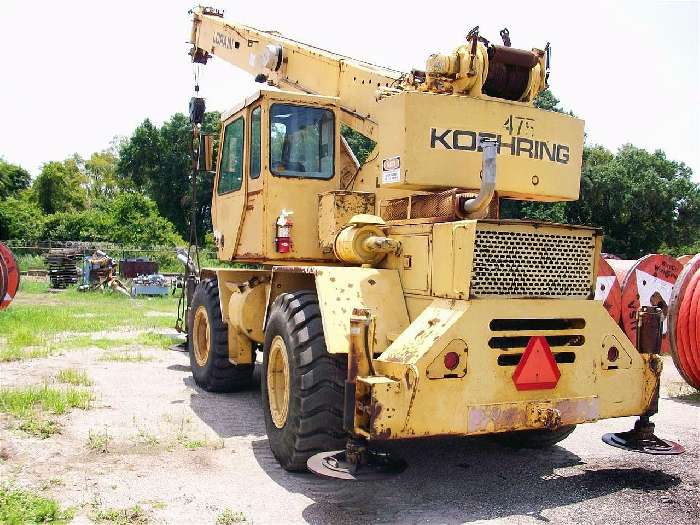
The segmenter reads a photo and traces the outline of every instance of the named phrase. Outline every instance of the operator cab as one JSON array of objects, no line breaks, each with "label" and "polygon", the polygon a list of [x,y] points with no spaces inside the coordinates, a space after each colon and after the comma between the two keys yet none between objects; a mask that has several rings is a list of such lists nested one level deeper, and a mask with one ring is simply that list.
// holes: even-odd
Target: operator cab
[{"label": "operator cab", "polygon": [[[261,263],[268,261],[295,260],[300,261],[332,259],[332,254],[322,254],[316,233],[317,224],[318,194],[340,188],[340,167],[357,162],[340,136],[337,99],[276,91],[260,91],[223,115],[212,203],[212,217],[215,239],[221,260],[237,260]],[[289,245],[281,249],[276,240],[278,219],[284,216],[295,233]]]}]

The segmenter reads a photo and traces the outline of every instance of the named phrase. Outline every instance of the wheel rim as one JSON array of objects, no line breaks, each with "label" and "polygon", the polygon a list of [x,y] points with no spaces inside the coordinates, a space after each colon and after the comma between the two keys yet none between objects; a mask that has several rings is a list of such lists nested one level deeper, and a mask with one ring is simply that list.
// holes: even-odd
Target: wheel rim
[{"label": "wheel rim", "polygon": [[209,322],[207,312],[205,306],[199,306],[195,313],[193,327],[193,348],[195,360],[199,366],[205,366],[208,359],[210,347],[209,326]]},{"label": "wheel rim", "polygon": [[288,416],[289,394],[289,365],[287,349],[282,336],[276,336],[272,341],[269,353],[266,380],[267,378],[267,389],[270,411],[273,422],[276,427],[281,429],[285,424]]}]

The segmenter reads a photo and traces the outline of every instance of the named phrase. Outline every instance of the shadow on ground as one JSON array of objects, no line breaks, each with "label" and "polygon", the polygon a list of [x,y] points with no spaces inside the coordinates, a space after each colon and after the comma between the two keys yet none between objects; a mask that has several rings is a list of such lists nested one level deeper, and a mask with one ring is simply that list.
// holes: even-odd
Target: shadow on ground
[{"label": "shadow on ground", "polygon": [[[545,522],[550,520],[542,515],[543,511],[589,500],[627,489],[639,490],[645,492],[666,490],[679,484],[681,479],[658,470],[639,468],[586,468],[580,457],[559,446],[546,451],[514,450],[502,447],[483,438],[449,438],[420,440],[392,443],[390,447],[410,464],[408,470],[398,477],[382,481],[358,483],[338,481],[320,478],[308,473],[288,473],[280,467],[270,451],[260,407],[259,389],[229,394],[212,394],[199,389],[189,375],[183,381],[197,393],[192,396],[192,410],[222,438],[244,435],[261,436],[251,444],[256,461],[272,480],[292,493],[300,493],[313,501],[303,512],[304,519],[311,524],[385,522],[420,522],[440,515],[440,523],[460,523],[483,519],[504,518],[515,515],[526,515]],[[564,476],[554,474],[555,469],[576,467]]]},{"label": "shadow on ground", "polygon": [[546,510],[581,502],[627,489],[647,491],[668,489],[679,484],[680,479],[660,471],[641,468],[609,468],[589,470],[584,467],[565,477],[554,474],[555,469],[584,464],[578,456],[558,446],[546,451],[517,451],[501,447],[482,439],[452,438],[395,443],[392,448],[408,461],[409,469],[392,480],[358,483],[322,479],[307,473],[293,474],[280,469],[270,451],[266,438],[253,443],[254,454],[260,465],[275,482],[292,492],[300,492],[314,501],[303,512],[304,519],[310,524],[388,522],[417,523],[439,516],[439,523],[460,523],[519,515],[526,515],[545,522],[550,521],[541,513]]},{"label": "shadow on ground", "polygon": [[232,393],[209,393],[196,385],[191,375],[183,379],[184,384],[194,391],[190,400],[191,409],[207,425],[222,438],[227,438],[235,436],[265,436],[266,432],[260,406],[260,400],[259,387],[254,387],[248,390]]},{"label": "shadow on ground", "polygon": [[696,406],[700,406],[700,391],[695,391],[688,393],[669,397],[670,400],[691,405]]}]

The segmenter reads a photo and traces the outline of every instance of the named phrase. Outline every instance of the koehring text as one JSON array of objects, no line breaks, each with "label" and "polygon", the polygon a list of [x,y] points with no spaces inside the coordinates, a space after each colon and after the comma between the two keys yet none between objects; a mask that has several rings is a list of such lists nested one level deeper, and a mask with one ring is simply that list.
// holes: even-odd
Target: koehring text
[{"label": "koehring text", "polygon": [[504,137],[500,134],[454,129],[448,129],[430,128],[430,148],[439,149],[473,151],[482,150],[479,146],[481,139],[487,139],[496,140],[498,144],[498,154],[509,154],[513,156],[526,156],[531,159],[568,164],[570,156],[570,149],[568,145],[560,144],[513,136]]}]

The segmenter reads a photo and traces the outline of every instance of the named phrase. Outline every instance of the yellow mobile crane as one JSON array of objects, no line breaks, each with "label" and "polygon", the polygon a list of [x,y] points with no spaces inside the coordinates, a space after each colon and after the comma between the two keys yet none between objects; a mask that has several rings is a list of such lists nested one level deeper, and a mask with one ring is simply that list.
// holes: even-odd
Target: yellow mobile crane
[{"label": "yellow mobile crane", "polygon": [[[501,32],[503,45],[492,44],[474,28],[454,53],[430,55],[424,71],[399,72],[335,54],[279,35],[224,20],[222,11],[200,6],[193,11],[191,58],[201,65],[214,55],[252,74],[259,83],[281,89],[262,89],[223,115],[212,204],[214,234],[220,260],[247,264],[240,268],[201,269],[188,296],[188,338],[192,373],[198,385],[210,391],[231,391],[250,385],[257,352],[262,352],[261,388],[266,429],[272,451],[283,468],[356,479],[402,469],[402,462],[370,447],[375,442],[429,436],[490,434],[523,446],[548,446],[566,437],[577,424],[621,416],[642,416],[633,431],[603,437],[608,444],[651,453],[679,453],[680,445],[655,438],[649,416],[656,412],[661,365],[657,340],[661,330],[658,310],[640,312],[637,349],[593,297],[602,233],[595,228],[498,219],[499,198],[560,202],[578,199],[584,123],[575,117],[533,108],[533,100],[548,84],[550,49],[513,49],[506,29]],[[375,142],[374,150],[361,166],[340,132],[343,124]],[[204,100],[194,96],[189,107],[194,125],[201,124]],[[201,139],[200,165],[212,165],[211,140]]]}]

